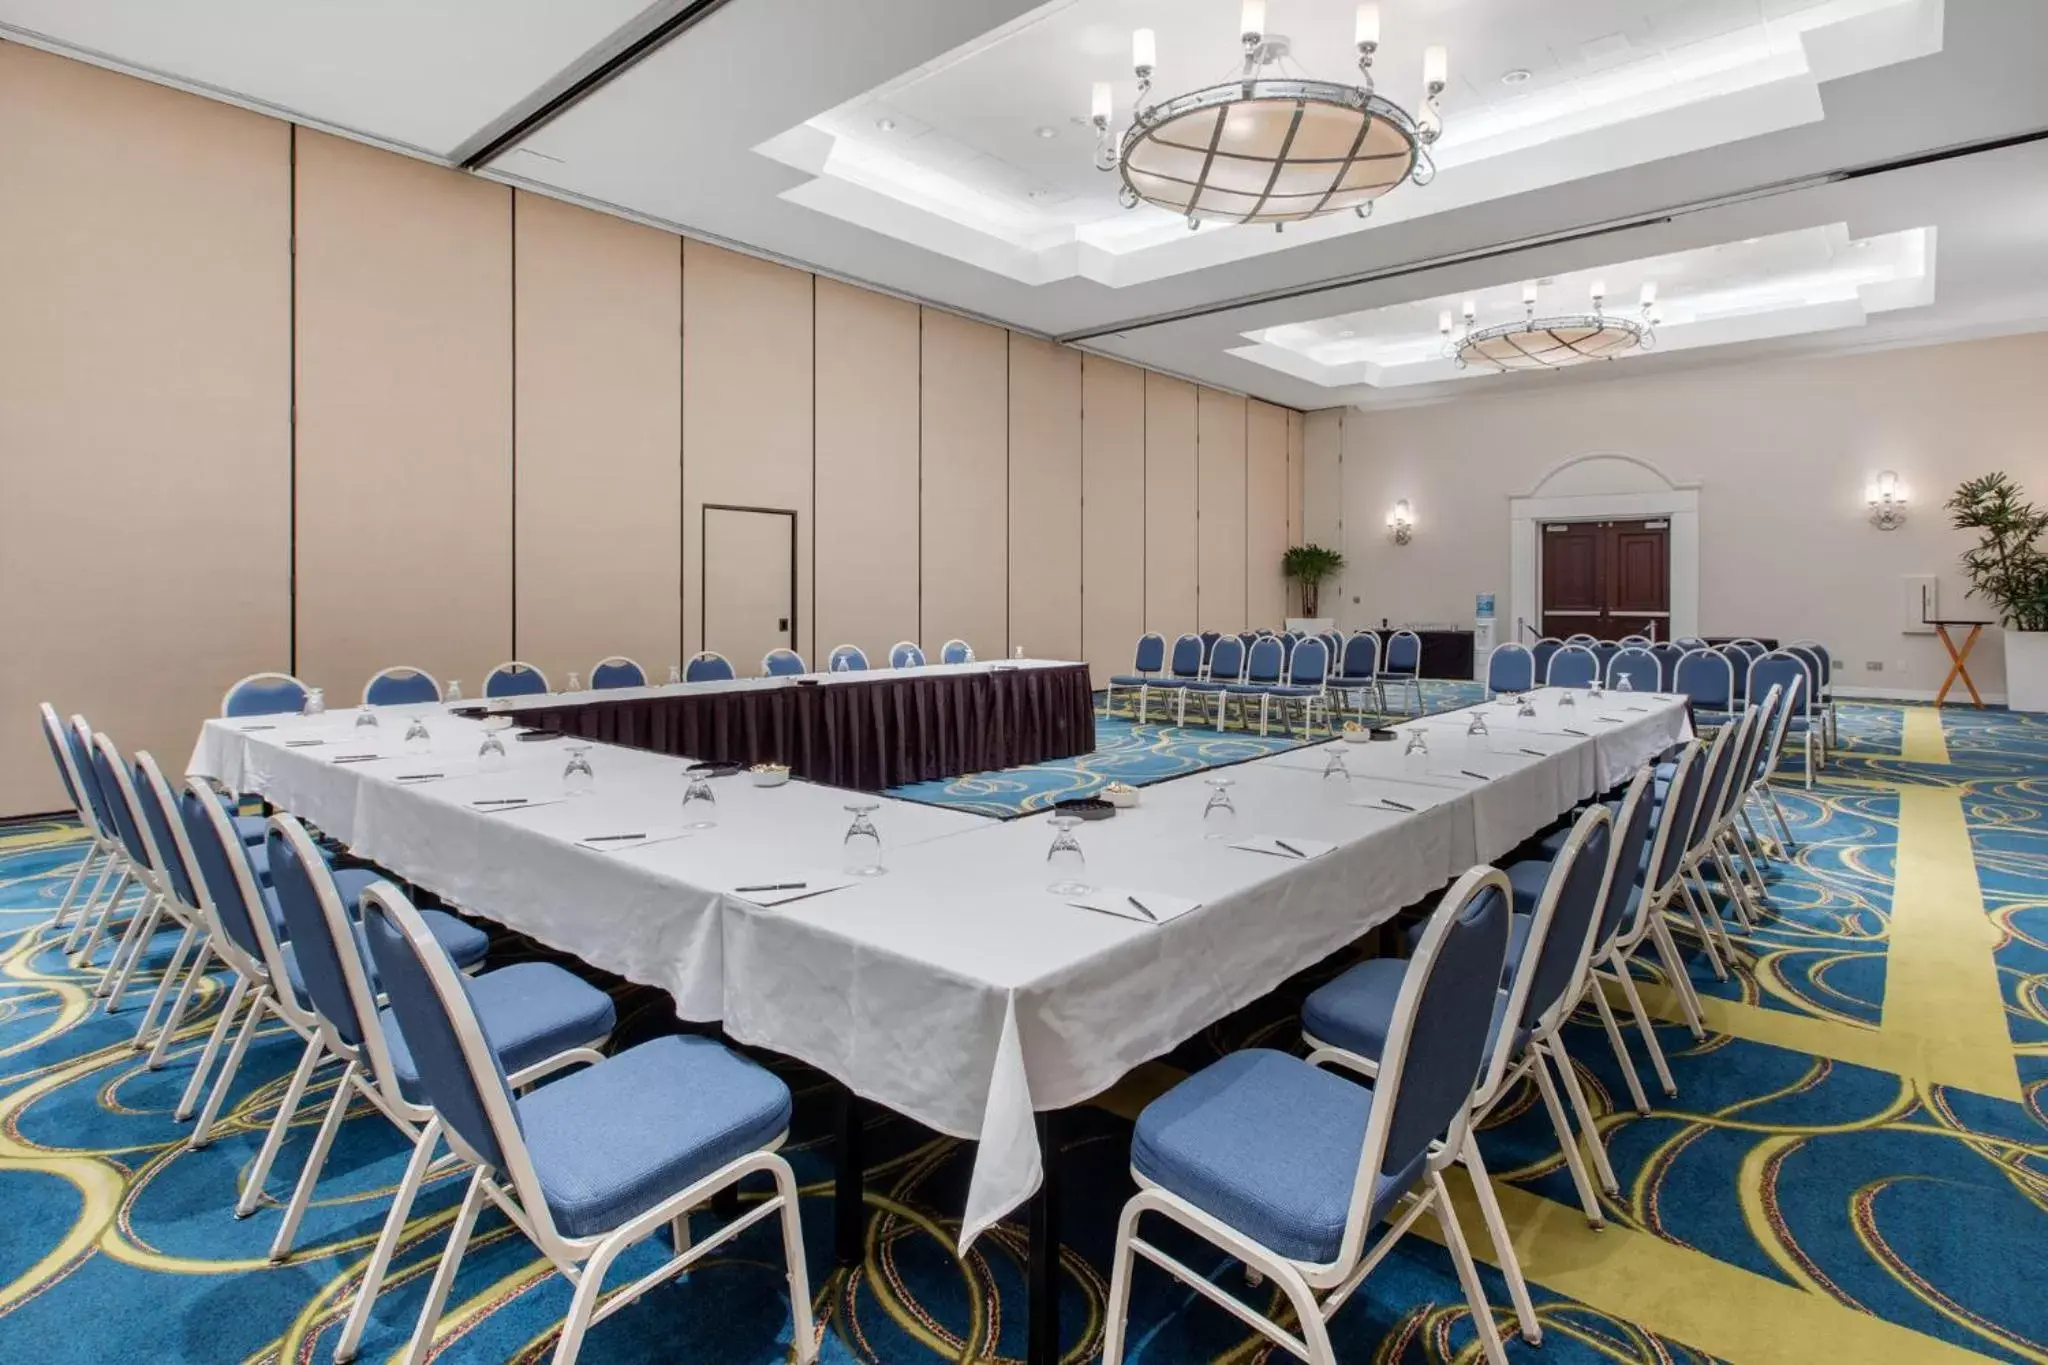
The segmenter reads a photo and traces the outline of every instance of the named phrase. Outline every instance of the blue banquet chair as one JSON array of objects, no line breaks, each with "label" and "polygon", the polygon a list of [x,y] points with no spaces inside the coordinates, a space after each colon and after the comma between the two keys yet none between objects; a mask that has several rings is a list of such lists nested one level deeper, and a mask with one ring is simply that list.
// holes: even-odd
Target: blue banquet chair
[{"label": "blue banquet chair", "polygon": [[1725,725],[1731,717],[1735,694],[1734,667],[1727,655],[1708,647],[1689,651],[1680,657],[1672,672],[1671,689],[1689,698],[1695,722],[1705,726]]},{"label": "blue banquet chair", "polygon": [[1224,700],[1235,699],[1238,704],[1241,724],[1249,724],[1243,720],[1244,708],[1253,697],[1260,700],[1260,735],[1267,733],[1272,691],[1283,685],[1287,665],[1286,644],[1280,636],[1266,635],[1256,640],[1247,654],[1242,681],[1226,684]]},{"label": "blue banquet chair", "polygon": [[[645,1042],[518,1096],[494,1050],[495,1032],[475,1000],[475,987],[457,973],[411,907],[379,886],[365,894],[365,937],[419,1076],[420,1094],[435,1110],[449,1146],[474,1168],[404,1360],[423,1360],[487,1198],[575,1285],[553,1359],[559,1365],[575,1361],[587,1329],[658,1285],[668,1284],[757,1221],[779,1216],[787,1277],[793,1351],[803,1365],[817,1357],[795,1175],[777,1149],[787,1140],[793,1098],[781,1079],[709,1038],[674,1034]],[[772,1178],[774,1193],[701,1241],[691,1237],[690,1210],[756,1172]],[[618,1256],[667,1226],[676,1254],[599,1305],[608,1270]],[[715,1302],[706,1311],[731,1311]]]},{"label": "blue banquet chair", "polygon": [[1803,651],[1811,654],[1817,664],[1817,681],[1813,695],[1813,703],[1824,712],[1828,728],[1827,741],[1831,747],[1839,746],[1839,740],[1835,693],[1832,677],[1832,656],[1827,647],[1816,639],[1799,639],[1786,647],[1796,653]]},{"label": "blue banquet chair", "polygon": [[296,713],[304,709],[309,690],[303,682],[288,674],[276,672],[260,672],[246,677],[233,684],[223,696],[220,715],[227,718]]},{"label": "blue banquet chair", "polygon": [[1647,647],[1630,645],[1618,649],[1607,664],[1606,681],[1609,688],[1617,688],[1626,680],[1628,690],[1653,693],[1661,690],[1663,671],[1658,659]]},{"label": "blue banquet chair", "polygon": [[1598,643],[1598,637],[1592,633],[1579,632],[1566,637],[1564,643],[1570,645],[1584,645],[1589,647]]},{"label": "blue banquet chair", "polygon": [[835,672],[856,671],[867,671],[869,667],[867,656],[857,645],[843,644],[832,649],[827,659],[827,670]]},{"label": "blue banquet chair", "polygon": [[1663,692],[1675,691],[1676,670],[1678,661],[1689,651],[1677,644],[1668,641],[1650,645],[1650,652],[1658,661],[1660,672],[1660,681],[1656,690]]},{"label": "blue banquet chair", "polygon": [[439,702],[443,698],[440,684],[430,675],[421,670],[407,666],[393,666],[379,671],[365,684],[361,704],[368,706],[401,705]]},{"label": "blue banquet chair", "polygon": [[484,684],[484,697],[491,699],[547,694],[551,689],[546,675],[534,665],[518,661],[508,661],[497,666],[486,677]]},{"label": "blue banquet chair", "polygon": [[1127,691],[1135,688],[1142,689],[1155,681],[1165,665],[1166,645],[1163,636],[1155,632],[1147,632],[1139,638],[1134,653],[1133,670],[1130,674],[1113,675],[1108,681],[1104,695],[1104,710],[1112,711],[1115,691],[1121,687]]},{"label": "blue banquet chair", "polygon": [[1402,629],[1393,632],[1387,639],[1381,665],[1381,679],[1406,684],[1411,694],[1412,701],[1411,714],[1420,714],[1422,710],[1422,693],[1420,685],[1421,643],[1419,636],[1411,630]]},{"label": "blue banquet chair", "polygon": [[1496,645],[1489,654],[1487,664],[1487,688],[1490,696],[1525,693],[1534,690],[1537,677],[1534,658],[1527,647],[1515,642]]},{"label": "blue banquet chair", "polygon": [[948,640],[941,646],[941,664],[955,665],[974,662],[975,656],[972,648],[967,641],[956,637]]},{"label": "blue banquet chair", "polygon": [[802,656],[794,650],[786,647],[777,647],[764,655],[761,666],[763,676],[777,677],[784,676],[800,676],[808,672],[808,667]]},{"label": "blue banquet chair", "polygon": [[[1333,730],[1330,719],[1327,689],[1330,656],[1327,645],[1321,637],[1309,637],[1297,642],[1289,656],[1283,683],[1268,690],[1267,697],[1280,703],[1282,724],[1292,733],[1291,710],[1295,702],[1301,705],[1303,732],[1312,732],[1316,710],[1322,710],[1326,730]],[[1265,733],[1263,706],[1261,733]]]},{"label": "blue banquet chair", "polygon": [[[69,800],[87,837],[87,847],[55,912],[36,932],[40,935],[65,932],[72,921],[74,906],[81,922],[92,913],[107,883],[122,865],[117,834],[102,825],[98,814],[103,805],[96,790],[88,794],[89,767],[83,771],[66,739],[64,727],[53,707],[46,702],[39,704],[39,717],[45,740]],[[96,866],[100,870],[82,901],[80,894]]]},{"label": "blue banquet chair", "polygon": [[[1120,1217],[1104,1326],[1103,1365],[1122,1365],[1134,1262],[1142,1257],[1311,1365],[1336,1365],[1326,1322],[1423,1214],[1432,1212],[1440,1225],[1488,1365],[1505,1365],[1504,1349],[1443,1174],[1469,1145],[1470,1100],[1487,1051],[1493,1000],[1505,961],[1510,917],[1507,883],[1498,870],[1476,867],[1452,886],[1430,921],[1390,1003],[1375,1084],[1365,1087],[1284,1052],[1255,1048],[1232,1053],[1179,1083],[1139,1114],[1132,1142],[1132,1174],[1139,1187]],[[1163,1218],[1265,1276],[1290,1307],[1297,1327],[1292,1332],[1220,1288],[1205,1274],[1138,1234],[1145,1217]],[[1390,1225],[1368,1249],[1368,1239],[1382,1221]]]},{"label": "blue banquet chair", "polygon": [[731,681],[736,676],[732,665],[723,655],[706,649],[691,656],[684,668],[684,682]]},{"label": "blue banquet chair", "polygon": [[1546,674],[1549,661],[1558,649],[1563,646],[1564,641],[1555,637],[1541,637],[1530,647],[1536,675],[1539,679]]},{"label": "blue banquet chair", "polygon": [[905,640],[892,646],[889,656],[890,661],[889,665],[893,670],[926,666],[926,660],[923,650],[916,642]]},{"label": "blue banquet chair", "polygon": [[123,837],[107,792],[103,790],[93,754],[92,730],[83,716],[75,714],[63,725],[61,738],[88,803],[80,812],[91,828],[94,842],[102,847],[108,859],[94,887],[67,931],[60,950],[76,968],[83,969],[86,960],[80,951],[88,936],[102,933],[108,917],[116,914],[128,892],[138,886],[129,844]]},{"label": "blue banquet chair", "polygon": [[592,669],[589,684],[591,690],[608,690],[624,688],[642,687],[647,685],[647,676],[644,669],[634,660],[621,656],[611,656],[598,662]]},{"label": "blue banquet chair", "polygon": [[1339,656],[1335,676],[1330,679],[1329,686],[1336,691],[1349,709],[1362,710],[1356,700],[1359,693],[1371,693],[1378,712],[1384,712],[1386,707],[1379,667],[1380,639],[1374,631],[1364,630],[1349,636]]},{"label": "blue banquet chair", "polygon": [[1813,667],[1792,651],[1776,651],[1757,656],[1748,664],[1747,693],[1752,699],[1774,686],[1785,690],[1781,704],[1789,706],[1789,716],[1784,727],[1787,735],[1799,737],[1803,750],[1803,779],[1805,788],[1812,789],[1815,769],[1826,765],[1824,727],[1817,723],[1812,704],[1816,686]]},{"label": "blue banquet chair", "polygon": [[1187,685],[1204,680],[1204,661],[1202,643],[1199,634],[1185,633],[1177,636],[1168,659],[1168,671],[1140,687],[1138,721],[1142,724],[1149,720],[1149,699],[1153,691],[1169,691],[1175,694],[1176,712],[1176,725],[1184,725]]},{"label": "blue banquet chair", "polygon": [[1200,700],[1205,710],[1211,698],[1216,707],[1210,717],[1213,728],[1222,729],[1225,718],[1225,703],[1231,685],[1242,681],[1246,652],[1244,644],[1235,635],[1222,635],[1216,642],[1209,657],[1204,678],[1182,684],[1182,697],[1191,695]]},{"label": "blue banquet chair", "polygon": [[119,894],[103,906],[72,962],[76,970],[91,971],[96,953],[118,923],[123,931],[99,969],[93,997],[105,1000],[108,1013],[116,1010],[132,973],[133,961],[153,935],[165,911],[160,893],[161,880],[133,789],[118,751],[104,731],[81,737],[87,764],[91,767],[111,825],[119,839],[128,884],[140,888],[141,896],[125,902]]},{"label": "blue banquet chair", "polygon": [[1552,687],[1586,688],[1598,684],[1601,674],[1600,661],[1594,649],[1587,645],[1568,641],[1552,654],[1545,672],[1545,685]]}]

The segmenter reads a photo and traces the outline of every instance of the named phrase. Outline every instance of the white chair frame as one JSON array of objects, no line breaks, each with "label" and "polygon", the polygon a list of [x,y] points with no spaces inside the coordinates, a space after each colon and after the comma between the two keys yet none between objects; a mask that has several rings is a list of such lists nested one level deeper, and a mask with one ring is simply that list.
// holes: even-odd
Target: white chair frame
[{"label": "white chair frame", "polygon": [[491,669],[486,675],[481,686],[481,698],[490,699],[489,687],[491,679],[501,674],[508,674],[522,671],[532,673],[541,680],[543,693],[552,692],[552,686],[545,672],[533,664],[518,660],[508,660]]},{"label": "white chair frame", "polygon": [[[1382,708],[1385,708],[1386,682],[1391,679],[1397,686],[1406,685],[1410,691],[1412,703],[1410,715],[1418,715],[1422,712],[1421,667],[1422,648],[1419,633],[1404,628],[1390,633],[1383,642],[1376,661],[1379,672],[1379,692]],[[1404,636],[1415,641],[1414,673],[1388,673],[1388,661],[1393,651],[1394,642]]]},{"label": "white chair frame", "polygon": [[975,653],[970,643],[960,637],[955,637],[943,642],[939,655],[943,663],[946,655],[956,644],[964,653],[964,658],[959,662],[972,663],[976,661]]},{"label": "white chair frame", "polygon": [[596,677],[600,670],[617,665],[629,665],[638,672],[642,680],[639,686],[647,686],[649,675],[644,667],[631,657],[614,655],[605,657],[592,666],[589,674],[586,690],[597,690]]},{"label": "white chair frame", "polygon": [[[781,656],[788,656],[808,668],[807,662],[799,652],[787,646],[778,646],[768,651],[763,655],[760,667],[762,676],[774,676],[770,667],[771,660]],[[798,675],[791,676],[799,676],[805,670],[800,670]]]},{"label": "white chair frame", "polygon": [[248,675],[234,683],[223,693],[220,712],[221,717],[228,717],[228,705],[235,693],[245,686],[254,683],[275,681],[295,684],[309,694],[313,689],[294,675],[288,673],[273,671],[263,671]]},{"label": "white chair frame", "polygon": [[706,649],[690,655],[681,668],[680,678],[687,683],[691,666],[701,661],[714,660],[725,664],[728,671],[737,679],[738,675],[730,660],[718,651]]},{"label": "white chair frame", "polygon": [[[926,657],[920,644],[910,640],[901,640],[890,647],[888,654],[890,668],[909,667],[926,667]],[[907,651],[912,661],[901,665],[896,662],[899,654]]]},{"label": "white chair frame", "polygon": [[403,665],[398,665],[380,669],[365,683],[361,705],[368,706],[373,704],[369,698],[370,691],[379,680],[389,677],[397,678],[415,675],[426,678],[433,686],[436,702],[443,698],[444,690],[440,682],[424,669]]},{"label": "white chair frame", "polygon": [[[39,719],[55,753],[69,791],[76,794],[78,817],[89,843],[53,916],[35,931],[40,936],[65,932],[75,906],[81,923],[91,916],[108,881],[125,861],[117,840],[100,828],[96,811],[92,809],[86,783],[78,768],[62,723],[50,703],[39,703]],[[98,876],[83,902],[77,897],[96,863],[100,868]]]},{"label": "white chair frame", "polygon": [[[1158,632],[1142,632],[1137,643],[1140,649],[1149,638],[1159,638],[1161,645],[1161,671],[1163,672],[1170,662],[1170,650],[1163,636]],[[1105,685],[1103,705],[1105,713],[1113,713],[1116,684],[1113,676]],[[1136,667],[1136,652],[1134,649],[1132,675],[1149,678],[1159,675],[1144,673]],[[1141,684],[1139,688],[1141,695],[1140,709],[1142,709],[1142,693],[1145,685]],[[1126,684],[1125,691],[1131,690],[1130,685]]]},{"label": "white chair frame", "polygon": [[833,671],[840,657],[858,658],[864,670],[871,665],[864,650],[856,645],[846,643],[835,646],[828,654],[825,665],[826,672]]},{"label": "white chair frame", "polygon": [[[1368,1121],[1344,1231],[1336,1258],[1326,1263],[1302,1262],[1273,1251],[1132,1169],[1139,1191],[1126,1203],[1118,1227],[1104,1327],[1102,1365],[1122,1365],[1134,1259],[1143,1258],[1218,1305],[1276,1345],[1313,1365],[1337,1365],[1326,1323],[1425,1212],[1434,1212],[1442,1229],[1489,1365],[1506,1365],[1506,1356],[1443,1174],[1470,1146],[1469,1105],[1442,1139],[1430,1146],[1419,1192],[1411,1190],[1375,1245],[1367,1252],[1365,1219],[1372,1203],[1396,1105],[1375,1104]],[[1147,1213],[1158,1214],[1190,1231],[1274,1282],[1292,1306],[1301,1334],[1290,1333],[1167,1252],[1137,1236],[1137,1223]],[[1504,875],[1490,866],[1467,870],[1446,894],[1416,950],[1414,964],[1399,994],[1387,1035],[1386,1056],[1395,1060],[1376,1089],[1398,1094],[1403,1063],[1421,999],[1421,985],[1456,912],[1446,915],[1444,906],[1462,907],[1487,887],[1495,889],[1511,912],[1514,897]],[[1308,1061],[1319,1066],[1338,1059],[1316,1053]]]}]

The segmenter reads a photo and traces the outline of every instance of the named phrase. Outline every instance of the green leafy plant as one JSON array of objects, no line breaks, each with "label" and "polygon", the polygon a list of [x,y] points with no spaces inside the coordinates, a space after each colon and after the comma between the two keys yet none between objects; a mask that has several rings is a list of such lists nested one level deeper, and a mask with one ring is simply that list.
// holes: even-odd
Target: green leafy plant
[{"label": "green leafy plant", "polygon": [[2038,542],[2048,527],[2048,513],[2023,500],[2020,489],[2008,475],[1999,471],[1963,482],[1946,504],[1956,528],[1977,531],[1979,543],[1960,557],[1973,595],[1995,606],[2006,628],[2024,631],[2048,631],[2048,556]]},{"label": "green leafy plant", "polygon": [[1310,543],[1289,548],[1283,555],[1281,570],[1284,578],[1299,585],[1302,615],[1313,618],[1319,615],[1319,592],[1322,582],[1341,573],[1346,564],[1340,552]]}]

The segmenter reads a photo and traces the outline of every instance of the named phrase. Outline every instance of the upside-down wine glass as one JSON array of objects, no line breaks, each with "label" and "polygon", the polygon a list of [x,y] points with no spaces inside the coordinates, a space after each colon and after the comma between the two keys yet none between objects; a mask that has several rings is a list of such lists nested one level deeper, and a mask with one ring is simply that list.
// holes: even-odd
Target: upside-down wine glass
[{"label": "upside-down wine glass", "polygon": [[716,827],[716,796],[706,771],[686,772],[688,783],[682,801],[682,808],[685,819],[685,827],[692,830],[704,830]]},{"label": "upside-down wine glass", "polygon": [[1205,839],[1220,840],[1229,838],[1235,829],[1237,813],[1229,791],[1235,779],[1219,775],[1205,779],[1211,789],[1211,793],[1203,810],[1202,819]]},{"label": "upside-down wine glass", "polygon": [[1052,894],[1071,897],[1089,894],[1095,889],[1084,880],[1086,868],[1085,856],[1072,831],[1079,823],[1078,817],[1067,815],[1055,815],[1051,822],[1057,833],[1047,855],[1047,867],[1054,877],[1046,889]]},{"label": "upside-down wine glass", "polygon": [[878,829],[869,817],[879,808],[879,802],[851,803],[843,807],[854,817],[843,839],[842,856],[843,869],[850,875],[869,877],[881,875],[886,871],[881,862],[882,845]]},{"label": "upside-down wine glass", "polygon": [[563,789],[566,796],[573,797],[586,797],[594,793],[594,771],[588,756],[589,744],[578,744],[568,747],[568,759],[563,772]]}]

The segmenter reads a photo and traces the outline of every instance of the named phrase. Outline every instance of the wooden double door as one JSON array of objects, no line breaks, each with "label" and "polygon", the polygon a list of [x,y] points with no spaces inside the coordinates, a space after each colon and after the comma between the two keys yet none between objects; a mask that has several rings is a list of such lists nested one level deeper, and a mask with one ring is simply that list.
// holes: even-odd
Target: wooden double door
[{"label": "wooden double door", "polygon": [[1541,526],[1540,621],[1543,635],[1565,638],[1575,634],[1591,634],[1604,641],[1644,634],[1658,640],[1669,639],[1669,522],[1665,520],[1552,522]]}]

